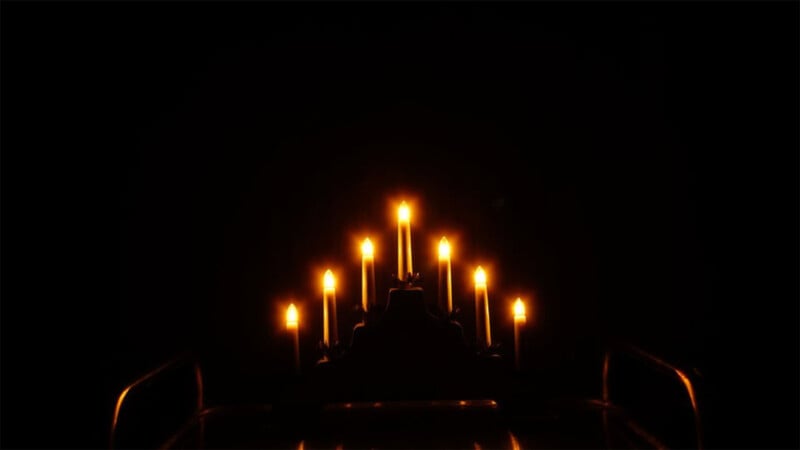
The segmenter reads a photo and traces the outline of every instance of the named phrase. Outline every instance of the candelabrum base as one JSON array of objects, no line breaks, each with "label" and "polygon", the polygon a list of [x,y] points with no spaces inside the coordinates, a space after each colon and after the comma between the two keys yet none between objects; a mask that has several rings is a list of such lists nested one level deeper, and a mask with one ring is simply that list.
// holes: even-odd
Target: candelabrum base
[{"label": "candelabrum base", "polygon": [[498,345],[477,350],[467,342],[462,325],[452,317],[432,313],[425,302],[422,288],[411,286],[390,289],[385,309],[379,314],[375,314],[354,327],[350,346],[338,345],[324,349],[324,354],[314,368],[312,379],[322,398],[332,401],[339,399],[362,399],[366,400],[424,398],[459,398],[468,395],[488,398],[493,395],[492,389],[509,384],[502,379],[509,376],[505,361],[500,354]]}]

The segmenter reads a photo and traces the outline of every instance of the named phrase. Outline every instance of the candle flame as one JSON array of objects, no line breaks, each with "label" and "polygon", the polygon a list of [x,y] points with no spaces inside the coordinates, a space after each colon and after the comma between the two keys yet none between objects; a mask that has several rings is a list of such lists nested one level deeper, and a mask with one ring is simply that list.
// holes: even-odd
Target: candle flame
[{"label": "candle flame", "polygon": [[449,259],[451,252],[451,247],[449,243],[446,238],[447,237],[443,237],[440,241],[438,249],[439,255],[439,259]]},{"label": "candle flame", "polygon": [[399,221],[407,222],[410,221],[410,210],[408,206],[404,200],[399,207],[398,212],[398,217]]},{"label": "candle flame", "polygon": [[362,256],[367,257],[373,257],[374,253],[374,247],[372,243],[369,238],[366,238],[361,246]]},{"label": "candle flame", "polygon": [[288,306],[286,314],[286,324],[287,328],[292,329],[298,327],[298,313],[297,309],[293,303]]},{"label": "candle flame", "polygon": [[331,270],[329,268],[325,273],[323,279],[323,284],[325,289],[333,289],[335,286],[335,279],[333,274]]},{"label": "candle flame", "polygon": [[486,286],[487,281],[486,276],[484,269],[480,266],[479,265],[475,272],[474,278],[476,287],[477,286]]},{"label": "candle flame", "polygon": [[525,321],[526,319],[526,315],[525,306],[520,297],[518,297],[515,302],[513,307],[514,315],[514,320]]}]

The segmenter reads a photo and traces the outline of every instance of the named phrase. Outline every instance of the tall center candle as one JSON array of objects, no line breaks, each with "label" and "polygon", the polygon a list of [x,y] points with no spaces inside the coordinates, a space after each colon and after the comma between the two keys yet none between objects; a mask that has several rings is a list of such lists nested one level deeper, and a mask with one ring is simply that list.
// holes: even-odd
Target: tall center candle
[{"label": "tall center candle", "polygon": [[375,303],[375,286],[374,263],[374,246],[368,237],[362,244],[362,307],[365,314]]},{"label": "tall center candle", "polygon": [[491,332],[486,275],[484,269],[479,266],[475,272],[475,300],[476,322],[476,340],[479,347],[489,348],[492,344],[491,339]]},{"label": "tall center candle", "polygon": [[452,313],[453,308],[452,301],[452,283],[451,260],[451,247],[445,236],[441,238],[439,245],[439,253],[438,290],[439,305],[442,311],[446,312],[448,316]]},{"label": "tall center candle", "polygon": [[398,269],[397,278],[401,280],[405,280],[408,274],[413,274],[411,243],[410,220],[410,209],[404,200],[398,208]]}]

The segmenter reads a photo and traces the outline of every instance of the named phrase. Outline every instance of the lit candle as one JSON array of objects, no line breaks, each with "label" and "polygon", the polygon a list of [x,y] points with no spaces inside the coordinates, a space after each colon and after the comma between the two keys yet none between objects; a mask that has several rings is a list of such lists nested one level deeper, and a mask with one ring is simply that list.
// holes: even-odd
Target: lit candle
[{"label": "lit candle", "polygon": [[362,307],[364,312],[367,312],[375,303],[375,286],[374,263],[374,247],[369,238],[366,238],[361,247],[362,253]]},{"label": "lit candle", "polygon": [[[336,309],[335,286],[335,280],[331,270],[327,270],[324,275],[323,280],[323,344],[329,347],[331,346],[331,338],[330,334],[332,334],[334,344],[338,342],[338,330]],[[329,316],[329,309],[330,311],[330,319]]]},{"label": "lit candle", "polygon": [[398,208],[398,271],[397,275],[398,279],[405,280],[409,273],[413,274],[411,247],[410,216],[410,209],[404,200]]},{"label": "lit candle", "polygon": [[446,311],[448,315],[452,313],[453,308],[452,301],[452,286],[451,263],[451,247],[445,236],[440,241],[438,250],[439,260],[439,304],[443,311]]},{"label": "lit candle", "polygon": [[[486,348],[491,347],[491,332],[488,299],[487,281],[485,271],[479,266],[475,272],[475,296],[476,318],[476,338],[479,345],[484,344]],[[485,334],[485,341],[482,342],[483,338],[481,334]]]},{"label": "lit candle", "polygon": [[294,364],[296,373],[300,374],[299,332],[298,327],[298,312],[294,304],[292,302],[287,309],[286,316],[286,327],[293,335]]},{"label": "lit candle", "polygon": [[513,306],[514,322],[514,343],[515,365],[516,370],[520,371],[520,328],[526,323],[526,317],[525,306],[521,299],[517,298]]}]

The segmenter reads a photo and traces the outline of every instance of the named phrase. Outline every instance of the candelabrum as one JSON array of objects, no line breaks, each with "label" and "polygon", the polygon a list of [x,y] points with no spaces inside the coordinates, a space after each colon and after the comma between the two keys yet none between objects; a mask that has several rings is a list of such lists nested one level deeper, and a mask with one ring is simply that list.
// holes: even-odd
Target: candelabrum
[{"label": "candelabrum", "polygon": [[[398,209],[397,272],[391,274],[388,292],[376,296],[374,246],[368,238],[362,244],[361,320],[352,330],[348,342],[339,339],[335,278],[329,269],[323,276],[323,333],[318,345],[319,359],[307,375],[322,389],[321,395],[336,393],[342,398],[385,398],[392,395],[404,398],[415,397],[434,398],[447,395],[462,396],[465,391],[480,391],[481,387],[504,385],[497,378],[519,370],[519,335],[521,322],[515,320],[514,365],[507,364],[501,344],[492,341],[489,301],[486,272],[480,267],[476,268],[474,297],[475,313],[474,334],[466,331],[462,325],[462,311],[454,304],[468,304],[473,302],[453,302],[451,247],[445,236],[439,242],[439,265],[436,303],[426,303],[424,277],[413,269],[410,216],[410,208],[403,202]],[[464,385],[474,381],[474,386]]]}]

